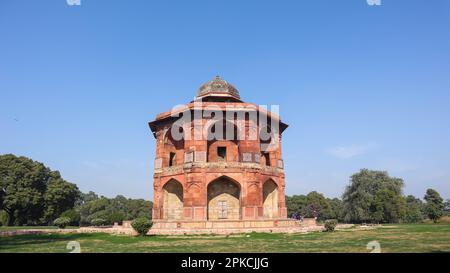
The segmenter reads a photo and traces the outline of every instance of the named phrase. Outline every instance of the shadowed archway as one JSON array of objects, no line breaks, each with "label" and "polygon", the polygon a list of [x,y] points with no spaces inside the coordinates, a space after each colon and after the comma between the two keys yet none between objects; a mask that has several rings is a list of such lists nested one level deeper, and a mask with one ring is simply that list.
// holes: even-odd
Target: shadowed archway
[{"label": "shadowed archway", "polygon": [[233,219],[241,219],[240,196],[240,188],[238,183],[234,181],[227,177],[223,176],[215,180],[208,184],[207,190],[208,212],[208,220]]},{"label": "shadowed archway", "polygon": [[263,213],[264,217],[271,218],[275,218],[279,217],[278,202],[278,186],[271,178],[264,183],[263,188]]},{"label": "shadowed archway", "polygon": [[174,179],[172,179],[164,185],[163,190],[163,204],[164,211],[163,218],[169,220],[182,219],[183,215],[183,188],[180,182]]}]

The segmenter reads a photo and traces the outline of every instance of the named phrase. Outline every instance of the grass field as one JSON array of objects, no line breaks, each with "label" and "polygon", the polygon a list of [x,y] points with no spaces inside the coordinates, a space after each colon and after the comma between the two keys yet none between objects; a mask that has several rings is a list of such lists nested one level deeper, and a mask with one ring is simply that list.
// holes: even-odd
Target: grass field
[{"label": "grass field", "polygon": [[8,237],[0,237],[0,252],[69,252],[66,246],[69,241],[76,241],[80,243],[81,252],[211,252],[343,252],[371,252],[366,247],[370,241],[379,241],[381,248],[381,252],[450,252],[450,224],[445,222],[440,224],[415,224],[387,225],[371,230],[352,229],[336,231],[332,233],[318,232],[303,234],[278,234],[254,233],[246,235],[218,236],[157,236],[135,237],[112,235],[103,233],[89,234],[57,234],[23,235]]}]

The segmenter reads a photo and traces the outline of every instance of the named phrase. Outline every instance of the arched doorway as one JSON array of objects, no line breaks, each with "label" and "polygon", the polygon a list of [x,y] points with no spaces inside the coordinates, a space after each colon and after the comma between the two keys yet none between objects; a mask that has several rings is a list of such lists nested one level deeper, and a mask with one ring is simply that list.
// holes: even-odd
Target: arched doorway
[{"label": "arched doorway", "polygon": [[241,219],[240,196],[240,188],[238,184],[230,179],[226,177],[222,177],[217,179],[209,184],[207,189],[208,205],[208,220],[231,219]]},{"label": "arched doorway", "polygon": [[163,189],[164,211],[163,218],[168,220],[175,219],[182,219],[183,215],[183,189],[182,184],[175,180],[176,179],[172,179],[164,185]]},{"label": "arched doorway", "polygon": [[271,218],[276,218],[279,216],[278,207],[278,189],[277,185],[274,181],[270,179],[270,180],[266,181],[263,186],[263,209],[264,217]]}]

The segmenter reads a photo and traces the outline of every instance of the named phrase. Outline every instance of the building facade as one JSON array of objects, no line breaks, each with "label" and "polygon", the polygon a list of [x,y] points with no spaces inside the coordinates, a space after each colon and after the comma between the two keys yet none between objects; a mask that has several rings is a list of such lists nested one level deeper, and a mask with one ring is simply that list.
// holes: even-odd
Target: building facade
[{"label": "building facade", "polygon": [[175,108],[170,111],[159,114],[149,125],[156,140],[156,154],[154,166],[154,203],[152,215],[155,229],[180,229],[218,227],[243,228],[279,226],[280,220],[287,220],[287,213],[285,201],[285,178],[281,142],[283,132],[287,127],[277,114],[251,103],[243,102],[237,89],[218,76],[200,87],[194,100],[184,106]]}]

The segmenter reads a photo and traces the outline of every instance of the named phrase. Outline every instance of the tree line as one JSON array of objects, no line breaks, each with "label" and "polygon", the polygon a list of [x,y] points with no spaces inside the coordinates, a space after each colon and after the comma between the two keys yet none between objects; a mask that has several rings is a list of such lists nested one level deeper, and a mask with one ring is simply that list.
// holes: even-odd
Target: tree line
[{"label": "tree line", "polygon": [[152,202],[141,199],[130,199],[120,195],[113,198],[109,198],[90,192],[85,194],[80,191],[76,185],[63,179],[58,171],[53,171],[41,163],[25,157],[20,157],[10,154],[0,155],[0,225],[18,226],[25,225],[53,225],[54,220],[60,217],[69,217],[71,225],[110,225],[115,222],[121,222],[125,220],[131,220],[141,217],[151,218]]},{"label": "tree line", "polygon": [[[0,155],[0,225],[53,225],[55,220],[62,217],[70,219],[70,225],[109,225],[126,220],[131,220],[142,217],[151,219],[152,202],[141,199],[130,199],[120,195],[113,198],[99,196],[93,192],[82,193],[76,185],[63,179],[58,171],[53,171],[41,163],[25,157],[20,157],[10,154]],[[445,202],[437,191],[430,189],[425,192],[424,201],[411,195],[403,196],[404,183],[402,179],[389,176],[387,172],[363,169],[350,177],[350,181],[341,198],[326,198],[323,194],[313,191],[306,195],[287,196],[286,201],[288,213],[291,217],[316,217],[320,221],[335,219],[340,222],[355,223],[391,223],[406,222],[411,223],[420,222],[427,218],[436,221],[442,216],[450,214],[450,208],[449,199]]]},{"label": "tree line", "polygon": [[401,222],[412,223],[421,222],[426,219],[430,219],[436,222],[444,215],[450,216],[450,204],[449,199],[445,202],[437,191],[433,189],[428,189],[424,196],[424,201],[411,195],[405,196],[403,194],[404,183],[402,179],[389,176],[388,172],[363,169],[361,171],[352,175],[349,184],[346,188],[341,198],[326,198],[323,194],[313,191],[306,195],[301,195],[287,196],[286,201],[288,213],[292,218],[305,217],[316,217],[319,221],[323,221],[327,219],[336,219],[340,222],[355,223],[397,223]]}]

